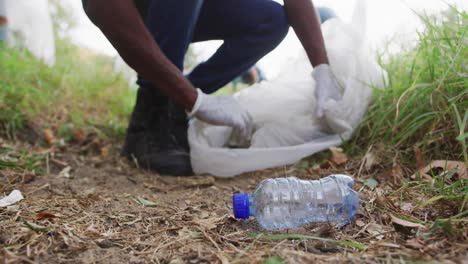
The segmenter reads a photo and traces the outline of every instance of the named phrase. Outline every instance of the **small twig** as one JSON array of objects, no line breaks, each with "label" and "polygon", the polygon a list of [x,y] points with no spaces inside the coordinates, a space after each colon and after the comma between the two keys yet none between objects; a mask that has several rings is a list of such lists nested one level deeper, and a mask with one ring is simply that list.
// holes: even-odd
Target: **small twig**
[{"label": "small twig", "polygon": [[201,227],[198,227],[198,228],[205,237],[206,238],[211,241],[211,243],[219,250],[217,251],[221,251],[221,250],[217,243],[207,234],[206,233]]},{"label": "small twig", "polygon": [[54,158],[51,158],[50,161],[55,164],[62,167],[68,167],[69,165],[68,163],[58,160]]},{"label": "small twig", "polygon": [[360,178],[361,174],[361,173],[366,162],[367,162],[365,158],[368,153],[370,153],[371,150],[373,146],[371,144],[367,150],[365,155],[364,156],[364,157],[361,162],[358,172],[356,176],[356,178]]},{"label": "small twig", "polygon": [[[15,259],[16,260],[12,263],[18,262],[16,261],[19,260],[29,263],[33,264],[37,264],[37,262],[33,261],[28,258],[23,256],[17,255],[10,251],[5,248],[4,249],[5,253],[9,255],[11,257]],[[10,263],[10,261],[5,260],[5,263]]]},{"label": "small twig", "polygon": [[29,194],[29,196],[36,192],[46,188],[50,187],[50,185],[51,184],[47,183],[42,186],[32,191],[27,193],[28,196]]},{"label": "small twig", "polygon": [[132,243],[132,245],[125,247],[117,251],[114,251],[107,255],[101,258],[94,261],[94,263],[99,263],[104,260],[110,257],[111,256],[116,255],[114,254],[119,253],[128,249],[132,247],[133,245]]},{"label": "small twig", "polygon": [[21,248],[29,244],[35,240],[39,238],[45,234],[46,233],[35,233],[35,235],[29,240],[28,241],[18,245],[14,246],[3,247],[5,248],[3,249],[13,248],[11,249],[16,249],[16,250]]},{"label": "small twig", "polygon": [[49,163],[50,159],[49,158],[49,154],[46,154],[46,174],[49,175],[50,173],[50,168]]},{"label": "small twig", "polygon": [[351,237],[354,239],[364,232],[365,232],[369,225],[373,224],[374,223],[370,222],[364,226],[360,231]]},{"label": "small twig", "polygon": [[259,238],[263,236],[263,234],[260,234],[255,237],[254,241],[253,241],[238,254],[236,256],[234,260],[233,259],[233,263],[238,262],[241,257],[243,256],[255,245]]},{"label": "small twig", "polygon": [[272,251],[273,251],[278,247],[286,242],[288,240],[284,240],[280,242],[275,245],[271,250]]},{"label": "small twig", "polygon": [[383,235],[394,233],[396,231],[387,231],[385,232],[381,232],[383,233],[376,234],[372,236],[361,239],[356,239],[360,242],[365,242],[377,237]]}]

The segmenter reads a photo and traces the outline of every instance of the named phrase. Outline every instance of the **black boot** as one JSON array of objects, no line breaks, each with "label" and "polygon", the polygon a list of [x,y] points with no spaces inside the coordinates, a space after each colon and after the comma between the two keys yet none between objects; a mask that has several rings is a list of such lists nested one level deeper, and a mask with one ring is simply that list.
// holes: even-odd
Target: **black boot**
[{"label": "black boot", "polygon": [[136,160],[138,164],[141,168],[157,172],[162,175],[186,176],[193,174],[191,166],[187,135],[188,121],[184,109],[175,105],[169,101],[167,97],[159,95],[157,91],[152,87],[140,87],[138,91],[137,100],[128,128],[122,154],[130,160]]}]

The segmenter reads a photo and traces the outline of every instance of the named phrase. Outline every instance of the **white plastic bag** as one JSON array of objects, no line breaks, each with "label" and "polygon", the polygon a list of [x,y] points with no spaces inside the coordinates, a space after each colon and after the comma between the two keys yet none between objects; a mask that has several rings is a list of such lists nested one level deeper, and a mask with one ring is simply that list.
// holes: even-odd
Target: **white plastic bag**
[{"label": "white plastic bag", "polygon": [[0,0],[1,1],[5,1],[6,7],[6,13],[8,21],[8,28],[7,41],[10,45],[17,46],[23,46],[29,50],[38,58],[43,60],[47,64],[52,66],[55,62],[55,41],[52,20],[49,11],[49,5],[48,0]]},{"label": "white plastic bag", "polygon": [[340,144],[351,137],[354,130],[359,124],[370,102],[373,92],[369,86],[383,89],[387,78],[386,72],[376,63],[376,59],[365,45],[364,35],[365,21],[358,13],[365,12],[365,6],[357,6],[352,25],[344,24],[340,19],[333,19],[324,23],[322,27],[331,68],[339,84],[344,90],[343,99],[337,102],[330,99],[326,104],[325,118],[318,120],[313,116],[315,103],[314,90],[315,84],[311,74],[312,69],[304,51],[295,64],[285,67],[286,71],[274,80],[254,85],[236,94],[237,101],[252,114],[255,125],[255,131],[249,148],[239,149],[231,149],[227,147],[231,134],[231,129],[227,127],[212,126],[197,120],[192,120],[188,130],[192,165],[196,174],[210,174],[222,177],[228,177],[247,172],[291,164],[315,153]]}]

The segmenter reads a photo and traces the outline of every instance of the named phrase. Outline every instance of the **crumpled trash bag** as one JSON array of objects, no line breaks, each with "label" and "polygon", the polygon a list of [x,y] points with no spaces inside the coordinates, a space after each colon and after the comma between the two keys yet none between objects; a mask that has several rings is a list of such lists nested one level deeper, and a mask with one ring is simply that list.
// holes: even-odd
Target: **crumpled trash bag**
[{"label": "crumpled trash bag", "polygon": [[322,25],[324,37],[331,68],[343,92],[343,99],[340,101],[328,100],[324,117],[320,120],[314,117],[315,98],[314,93],[315,84],[311,75],[312,69],[305,53],[301,54],[298,61],[284,67],[286,71],[274,80],[260,83],[241,91],[235,95],[240,104],[250,112],[254,121],[255,129],[249,148],[229,148],[232,143],[231,128],[210,125],[195,119],[190,122],[188,135],[191,151],[191,159],[194,172],[198,174],[210,174],[222,177],[230,177],[246,172],[292,164],[310,155],[340,144],[349,139],[363,117],[372,98],[374,88],[383,89],[387,81],[387,73],[377,64],[377,60],[364,39],[365,20],[361,13],[366,11],[361,1],[350,25],[333,18]]},{"label": "crumpled trash bag", "polygon": [[8,23],[7,44],[14,46],[19,46],[27,48],[34,56],[42,60],[49,65],[53,65],[55,62],[55,40],[52,21],[50,13],[48,0],[0,0],[1,1],[5,1],[6,13]]}]

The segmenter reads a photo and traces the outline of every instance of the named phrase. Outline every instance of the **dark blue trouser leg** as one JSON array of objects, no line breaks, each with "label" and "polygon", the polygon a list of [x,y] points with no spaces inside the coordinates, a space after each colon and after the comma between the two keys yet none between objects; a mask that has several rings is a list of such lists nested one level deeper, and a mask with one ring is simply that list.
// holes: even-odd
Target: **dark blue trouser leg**
[{"label": "dark blue trouser leg", "polygon": [[[192,40],[193,34],[201,8],[203,4],[203,0],[150,0],[149,6],[147,11],[146,24],[147,27],[162,51],[170,61],[182,71],[184,59],[188,47]],[[137,83],[143,86],[150,85],[149,81],[145,80],[139,76]]]},{"label": "dark blue trouser leg", "polygon": [[200,14],[193,38],[193,42],[217,39],[224,40],[224,43],[211,58],[197,66],[188,76],[193,85],[200,88],[207,93],[212,93],[231,81],[254,65],[260,59],[276,47],[286,36],[289,26],[283,6],[270,0],[206,0]]}]

